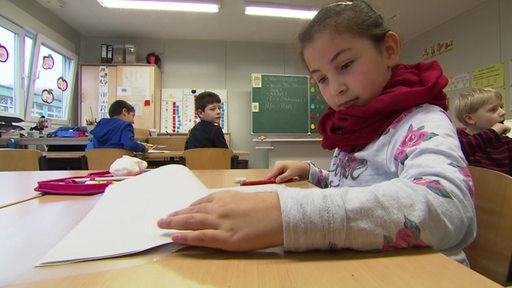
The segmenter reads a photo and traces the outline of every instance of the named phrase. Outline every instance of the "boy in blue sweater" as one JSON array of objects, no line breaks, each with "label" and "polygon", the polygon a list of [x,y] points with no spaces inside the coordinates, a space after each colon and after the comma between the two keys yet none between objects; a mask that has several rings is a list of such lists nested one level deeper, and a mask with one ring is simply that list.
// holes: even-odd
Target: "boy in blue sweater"
[{"label": "boy in blue sweater", "polygon": [[124,100],[116,100],[111,105],[108,112],[110,118],[101,119],[97,124],[90,132],[93,136],[93,137],[85,149],[102,148],[120,148],[136,152],[146,152],[147,148],[144,144],[135,140],[133,124],[134,124],[135,110],[133,106]]}]

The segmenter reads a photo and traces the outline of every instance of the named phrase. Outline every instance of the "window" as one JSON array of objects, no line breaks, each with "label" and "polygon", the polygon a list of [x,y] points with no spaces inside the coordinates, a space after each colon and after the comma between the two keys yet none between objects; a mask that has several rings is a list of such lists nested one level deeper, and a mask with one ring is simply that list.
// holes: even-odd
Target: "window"
[{"label": "window", "polygon": [[77,56],[40,34],[37,34],[35,41],[32,64],[32,73],[27,100],[26,121],[36,121],[43,115],[47,118],[51,119],[52,123],[59,124],[69,124],[69,111],[70,111],[75,80],[77,61]]},{"label": "window", "polygon": [[60,125],[69,125],[71,105],[74,89],[78,59],[76,55],[41,34],[34,35],[0,16],[0,116],[8,116],[20,118],[27,122],[37,122],[39,117],[43,115],[54,123]]},{"label": "window", "polygon": [[24,51],[24,32],[21,28],[0,17],[0,115],[13,117],[24,118],[24,93],[25,89],[22,82],[23,68],[23,62],[24,58],[18,51]]}]

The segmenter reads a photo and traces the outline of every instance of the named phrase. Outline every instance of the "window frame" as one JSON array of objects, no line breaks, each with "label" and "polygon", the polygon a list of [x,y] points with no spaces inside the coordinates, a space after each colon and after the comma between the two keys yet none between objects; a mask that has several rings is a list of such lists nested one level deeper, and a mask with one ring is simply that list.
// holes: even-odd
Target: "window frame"
[{"label": "window frame", "polygon": [[[14,112],[0,112],[0,116],[16,117],[18,118],[25,119],[25,109],[26,105],[25,98],[26,92],[25,85],[26,77],[24,74],[25,61],[24,57],[25,51],[25,40],[26,33],[24,29],[8,20],[3,17],[0,17],[0,25],[1,27],[14,33],[15,35],[14,47],[15,51],[10,51],[9,57],[13,57],[14,65],[14,73],[13,96],[13,101],[15,101]],[[21,50],[21,53],[17,52]]]},{"label": "window frame", "polygon": [[36,122],[39,120],[39,116],[32,116],[32,109],[34,98],[35,83],[37,79],[40,55],[40,48],[42,44],[47,47],[70,59],[74,62],[69,73],[70,78],[67,79],[68,83],[69,97],[65,106],[61,107],[64,111],[64,119],[57,119],[48,117],[51,121],[52,124],[61,125],[70,125],[71,121],[70,119],[72,106],[75,94],[75,87],[77,79],[78,56],[61,45],[38,32],[33,39],[33,46],[31,72],[29,90],[28,90],[25,108],[25,122]]}]

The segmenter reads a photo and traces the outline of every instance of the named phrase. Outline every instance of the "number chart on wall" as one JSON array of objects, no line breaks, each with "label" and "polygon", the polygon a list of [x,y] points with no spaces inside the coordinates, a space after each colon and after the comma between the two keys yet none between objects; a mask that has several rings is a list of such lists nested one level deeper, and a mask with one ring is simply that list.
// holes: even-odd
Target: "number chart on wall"
[{"label": "number chart on wall", "polygon": [[221,111],[222,115],[219,123],[224,132],[228,132],[227,113],[227,90],[219,89],[206,89],[184,88],[162,88],[161,119],[161,124],[160,131],[164,133],[187,133],[200,120],[195,112],[194,102],[195,98],[198,94],[204,91],[211,91],[217,94],[221,99]]}]

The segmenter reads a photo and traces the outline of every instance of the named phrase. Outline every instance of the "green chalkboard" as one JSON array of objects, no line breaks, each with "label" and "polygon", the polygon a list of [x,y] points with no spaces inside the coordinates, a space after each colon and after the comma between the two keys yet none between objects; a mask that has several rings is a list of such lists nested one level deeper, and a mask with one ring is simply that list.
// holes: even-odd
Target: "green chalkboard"
[{"label": "green chalkboard", "polygon": [[251,73],[252,93],[252,133],[256,134],[269,133],[279,133],[286,134],[290,133],[304,134],[309,133],[309,77],[304,75],[258,74],[260,73]]},{"label": "green chalkboard", "polygon": [[252,134],[259,134],[273,133],[286,134],[318,134],[317,125],[320,117],[328,106],[322,95],[318,86],[308,75],[301,75],[271,74],[251,73],[252,85]]}]

